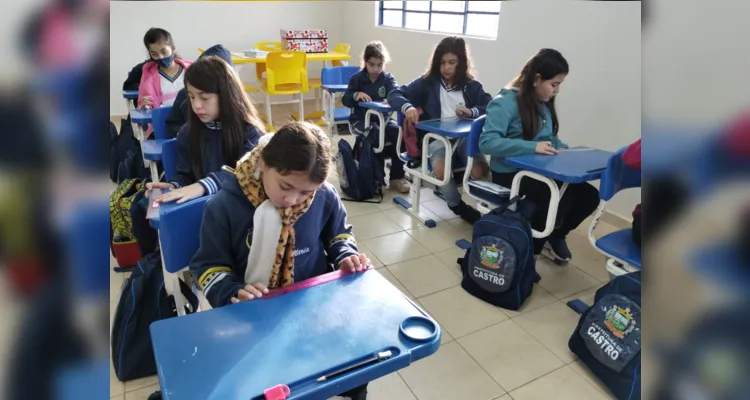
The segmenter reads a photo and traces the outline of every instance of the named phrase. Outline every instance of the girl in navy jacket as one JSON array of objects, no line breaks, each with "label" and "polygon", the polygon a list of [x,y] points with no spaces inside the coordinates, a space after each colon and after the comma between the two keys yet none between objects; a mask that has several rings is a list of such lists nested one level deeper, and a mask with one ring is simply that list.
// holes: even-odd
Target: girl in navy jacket
[{"label": "girl in navy jacket", "polygon": [[[436,47],[431,59],[429,70],[409,84],[397,88],[388,95],[388,103],[405,115],[407,121],[414,124],[420,121],[454,117],[467,118],[476,118],[485,114],[486,107],[492,98],[471,73],[471,62],[468,49],[463,39],[458,37],[445,37]],[[454,181],[452,177],[448,184],[440,188],[449,208],[463,219],[473,224],[480,218],[480,213],[462,201]],[[451,171],[444,172],[445,148],[441,141],[433,141],[428,147],[430,161],[436,178],[442,180],[446,173],[451,174]],[[461,139],[454,144],[454,153],[452,157],[452,164],[456,169],[466,165],[466,156],[465,140]],[[481,156],[472,172],[472,176],[476,179],[484,177],[488,171],[487,165],[481,161]],[[422,108],[422,115],[418,112],[417,108]]]},{"label": "girl in navy jacket", "polygon": [[[190,263],[190,270],[213,308],[260,298],[271,290],[338,269],[361,272],[369,263],[367,257],[359,253],[341,200],[334,188],[326,180],[332,168],[331,142],[326,134],[316,125],[306,122],[291,122],[263,140],[254,150],[243,157],[233,172],[223,171],[226,176],[223,189],[208,201],[205,208],[200,235],[200,246]],[[343,395],[356,399],[365,399],[366,389],[366,384]]]},{"label": "girl in navy jacket", "polygon": [[[384,102],[387,97],[398,85],[395,78],[389,73],[384,71],[384,65],[390,60],[387,50],[380,41],[373,41],[366,46],[363,55],[363,66],[361,71],[351,76],[347,90],[341,99],[344,106],[352,109],[349,121],[354,131],[358,134],[369,135],[370,138],[378,138],[380,126],[377,120],[371,118],[369,131],[364,133],[364,125],[367,109],[359,106],[359,102]],[[391,158],[391,164],[389,180],[390,188],[402,193],[409,193],[409,184],[404,178],[403,162],[399,156],[399,150],[396,145],[399,131],[396,121],[386,120],[385,135],[386,144],[383,154]]]},{"label": "girl in navy jacket", "polygon": [[[180,203],[217,192],[221,185],[219,174],[223,165],[233,165],[246,153],[253,149],[265,132],[256,110],[244,92],[236,74],[226,62],[215,56],[205,56],[200,58],[187,69],[185,81],[189,99],[188,104],[189,114],[188,123],[183,126],[177,136],[176,176],[169,182],[149,182],[146,186],[145,198],[149,198],[152,188],[171,190],[156,200],[162,202],[176,201]],[[158,243],[157,232],[149,226],[146,216],[146,201],[137,198],[131,208],[133,231],[143,255],[155,250]]]},{"label": "girl in navy jacket", "polygon": [[241,84],[235,73],[225,61],[215,56],[202,56],[188,69],[185,79],[190,108],[188,123],[181,128],[177,136],[177,171],[175,177],[169,182],[148,183],[147,188],[163,188],[171,189],[156,200],[160,202],[176,201],[180,203],[199,197],[216,193],[222,185],[218,175],[223,165],[233,165],[246,153],[253,149],[264,132],[264,126],[259,117],[257,111],[244,92]]}]

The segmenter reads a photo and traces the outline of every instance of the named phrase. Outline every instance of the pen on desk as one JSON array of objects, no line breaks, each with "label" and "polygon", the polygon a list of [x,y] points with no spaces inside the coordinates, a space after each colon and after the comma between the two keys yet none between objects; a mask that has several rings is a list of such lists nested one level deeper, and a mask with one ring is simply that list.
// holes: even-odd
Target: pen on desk
[{"label": "pen on desk", "polygon": [[375,363],[379,361],[388,359],[392,356],[392,352],[389,350],[387,351],[378,353],[377,355],[370,358],[359,363],[355,364],[321,377],[316,380],[316,382],[323,382],[330,379],[340,375],[351,371],[355,369]]}]

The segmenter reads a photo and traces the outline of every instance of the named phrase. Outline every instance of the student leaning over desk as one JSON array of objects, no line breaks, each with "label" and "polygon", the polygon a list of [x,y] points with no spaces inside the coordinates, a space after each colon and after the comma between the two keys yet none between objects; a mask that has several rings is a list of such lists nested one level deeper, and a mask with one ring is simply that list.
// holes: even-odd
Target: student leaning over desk
[{"label": "student leaning over desk", "polygon": [[[558,138],[559,125],[555,105],[555,98],[569,70],[568,63],[558,51],[551,49],[542,49],[525,64],[517,77],[489,103],[484,127],[479,140],[480,151],[490,156],[493,182],[509,188],[518,169],[505,164],[505,157],[529,154],[540,154],[553,156],[558,152],[569,147]],[[555,258],[565,261],[573,258],[566,243],[566,236],[597,208],[599,201],[598,190],[588,183],[569,184],[559,203],[555,229],[549,237],[542,239],[534,239],[534,253],[539,254],[547,242]],[[533,201],[537,207],[531,226],[538,231],[544,231],[550,197],[549,187],[545,183],[529,178],[521,180],[520,193]]]},{"label": "student leaning over desk", "polygon": [[[428,69],[424,74],[413,81],[394,90],[388,95],[388,101],[392,108],[399,110],[404,114],[407,123],[415,124],[419,121],[450,118],[476,118],[485,113],[485,107],[492,98],[483,88],[482,84],[473,76],[468,47],[461,37],[445,37],[436,47],[431,57]],[[479,212],[463,202],[453,177],[440,189],[451,211],[472,224],[480,218]],[[433,141],[428,146],[428,156],[434,173],[437,179],[444,179],[445,174],[452,175],[452,171],[444,171],[446,152],[444,144],[439,141]],[[467,159],[465,138],[454,142],[454,152],[452,156],[452,165],[454,170],[466,165]],[[483,162],[476,161],[472,176],[477,179],[485,176],[488,168]],[[420,150],[423,136],[420,132]],[[421,116],[418,109],[422,110]]]},{"label": "student leaning over desk", "polygon": [[[188,96],[189,122],[183,126],[177,136],[176,175],[170,182],[148,182],[145,197],[150,197],[152,188],[170,190],[156,199],[159,203],[175,201],[179,203],[217,192],[221,186],[220,172],[223,165],[233,165],[246,153],[253,149],[265,131],[257,111],[245,93],[237,75],[225,61],[215,56],[203,56],[187,69],[185,80]],[[146,202],[137,197],[131,208],[133,231],[143,255],[154,251],[158,241],[157,232],[151,229],[146,219]]]},{"label": "student leaning over desk", "polygon": [[[265,136],[259,145],[239,161],[233,171],[222,171],[225,176],[223,189],[206,203],[201,227],[199,248],[190,263],[190,269],[210,304],[214,308],[260,298],[271,289],[279,288],[338,269],[361,272],[369,263],[367,257],[359,253],[341,200],[333,186],[326,182],[332,167],[331,143],[327,135],[317,126],[307,122],[292,122],[282,127],[274,134]],[[359,400],[366,398],[366,384],[342,395]]]}]

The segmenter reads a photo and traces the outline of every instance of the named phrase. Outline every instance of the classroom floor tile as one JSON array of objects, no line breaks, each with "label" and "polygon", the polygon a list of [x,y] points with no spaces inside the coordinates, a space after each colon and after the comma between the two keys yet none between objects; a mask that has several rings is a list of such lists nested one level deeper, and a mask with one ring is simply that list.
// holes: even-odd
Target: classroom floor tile
[{"label": "classroom floor tile", "polygon": [[506,390],[511,391],[564,365],[562,361],[524,330],[514,321],[508,320],[461,338],[457,340],[465,350]]},{"label": "classroom floor tile", "polygon": [[[588,242],[586,234],[590,217],[568,236],[568,243],[575,257],[568,266],[559,267],[543,257],[538,260],[537,269],[542,279],[520,310],[513,311],[497,308],[467,294],[461,287],[461,270],[455,259],[464,256],[464,251],[455,246],[455,241],[462,238],[471,239],[472,226],[452,213],[441,199],[435,196],[431,188],[425,187],[420,190],[422,212],[439,223],[436,228],[428,228],[393,203],[393,197],[402,195],[386,189],[382,203],[344,202],[360,250],[368,256],[379,273],[436,319],[443,329],[441,346],[437,353],[406,368],[371,382],[368,400],[430,400],[453,399],[491,400],[562,399],[600,399],[613,398],[606,389],[568,349],[567,343],[580,317],[564,304],[575,297],[591,305],[596,290],[608,280],[604,259]],[[145,399],[159,388],[156,376],[123,383],[118,381],[112,368],[110,398],[120,400]],[[122,285],[128,274],[110,273],[110,317],[113,318]],[[278,126],[288,119],[288,111],[296,110],[296,105],[274,106],[274,122]],[[596,232],[598,237],[619,228],[601,221]],[[334,136],[333,146],[342,138],[351,142],[351,134]]]},{"label": "classroom floor tile", "polygon": [[607,399],[607,397],[596,389],[570,367],[565,366],[509,393],[514,400],[525,400],[548,399],[553,398],[557,400],[592,400]]}]

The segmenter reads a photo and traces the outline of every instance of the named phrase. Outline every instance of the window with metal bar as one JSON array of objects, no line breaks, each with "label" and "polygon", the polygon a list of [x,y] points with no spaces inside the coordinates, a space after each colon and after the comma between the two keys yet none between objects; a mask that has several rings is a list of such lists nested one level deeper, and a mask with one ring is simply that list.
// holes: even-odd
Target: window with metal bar
[{"label": "window with metal bar", "polygon": [[492,38],[497,37],[501,1],[378,1],[378,7],[379,15],[378,20],[379,26],[392,27],[451,34]]}]

